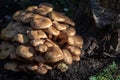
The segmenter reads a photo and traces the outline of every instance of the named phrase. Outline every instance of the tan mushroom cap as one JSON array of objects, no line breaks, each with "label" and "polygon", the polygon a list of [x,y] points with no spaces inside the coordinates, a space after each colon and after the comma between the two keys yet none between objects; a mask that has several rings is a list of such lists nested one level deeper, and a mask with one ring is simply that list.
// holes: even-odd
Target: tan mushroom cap
[{"label": "tan mushroom cap", "polygon": [[45,52],[49,49],[48,48],[46,44],[41,44],[39,45],[35,48],[35,49],[40,52],[41,55],[41,52]]},{"label": "tan mushroom cap", "polygon": [[61,14],[61,13],[54,11],[52,11],[49,15],[49,16],[52,20],[60,22],[64,22],[65,20],[64,15]]},{"label": "tan mushroom cap", "polygon": [[51,34],[55,36],[58,36],[60,33],[60,31],[59,31],[52,26],[48,28],[44,31],[47,32],[49,34]]},{"label": "tan mushroom cap", "polygon": [[45,44],[49,47],[60,47],[58,45],[51,40],[50,39],[46,39],[44,44]]},{"label": "tan mushroom cap", "polygon": [[38,14],[33,14],[32,18],[33,17],[32,19],[36,19],[43,18],[45,17]]},{"label": "tan mushroom cap", "polygon": [[30,71],[34,71],[38,69],[38,65],[27,65],[27,69],[32,70]]},{"label": "tan mushroom cap", "polygon": [[66,64],[72,64],[72,56],[70,52],[66,49],[61,50],[63,51],[64,57],[63,59]]},{"label": "tan mushroom cap", "polygon": [[4,59],[10,55],[10,54],[15,52],[15,48],[14,45],[11,44],[7,42],[2,42],[0,45],[0,59]]},{"label": "tan mushroom cap", "polygon": [[59,47],[50,47],[48,51],[45,53],[45,57],[48,62],[57,62],[63,59],[64,55],[63,57],[63,53]]},{"label": "tan mushroom cap", "polygon": [[18,71],[17,68],[17,64],[14,62],[7,62],[6,64],[5,62],[4,68],[7,70]]},{"label": "tan mushroom cap", "polygon": [[28,37],[26,35],[22,34],[16,34],[18,35],[14,36],[13,40],[23,44],[28,42]]},{"label": "tan mushroom cap", "polygon": [[46,17],[42,17],[44,18],[38,18],[31,20],[30,25],[31,23],[31,26],[35,29],[44,29],[48,28],[52,25],[52,21],[48,18]]},{"label": "tan mushroom cap", "polygon": [[25,14],[19,16],[21,17],[20,20],[25,23],[29,23],[32,19],[33,13],[23,13]]},{"label": "tan mushroom cap", "polygon": [[72,36],[68,37],[68,44],[74,46],[81,48],[82,48],[83,44],[83,40],[81,36],[75,35],[76,36]]},{"label": "tan mushroom cap", "polygon": [[77,47],[73,46],[67,46],[67,49],[70,51],[72,55],[79,56],[81,53],[81,49]]},{"label": "tan mushroom cap", "polygon": [[72,57],[73,61],[80,61],[80,56],[75,56],[73,55]]},{"label": "tan mushroom cap", "polygon": [[38,7],[39,6],[31,6],[27,8],[26,11],[27,12],[29,12],[34,13],[36,9],[37,11]]},{"label": "tan mushroom cap", "polygon": [[68,36],[74,36],[76,34],[76,30],[72,27],[68,27],[67,29],[62,32]]},{"label": "tan mushroom cap", "polygon": [[23,45],[19,45],[16,50],[16,54],[19,56],[23,57],[24,58],[29,58],[33,56],[35,54],[31,51],[30,50],[31,48]]},{"label": "tan mushroom cap", "polygon": [[13,15],[13,19],[16,20],[20,20],[18,19],[20,14],[24,12],[22,11],[18,10],[20,11],[15,12]]},{"label": "tan mushroom cap", "polygon": [[60,63],[57,65],[57,69],[58,69],[62,72],[66,72],[68,70],[68,66],[64,63]]},{"label": "tan mushroom cap", "polygon": [[37,46],[41,44],[44,44],[45,40],[43,39],[34,39],[36,40],[32,40],[29,42],[33,45],[31,46]]},{"label": "tan mushroom cap", "polygon": [[49,13],[50,12],[53,10],[53,6],[51,4],[45,3],[41,3],[37,6],[40,8],[42,8]]},{"label": "tan mushroom cap", "polygon": [[60,31],[65,30],[66,30],[68,26],[64,24],[60,23],[56,22],[58,21],[53,21],[53,25],[56,29]]},{"label": "tan mushroom cap", "polygon": [[40,39],[44,38],[42,39],[47,38],[47,36],[44,31],[40,30],[29,30],[28,33],[27,33],[29,38],[35,40]]}]

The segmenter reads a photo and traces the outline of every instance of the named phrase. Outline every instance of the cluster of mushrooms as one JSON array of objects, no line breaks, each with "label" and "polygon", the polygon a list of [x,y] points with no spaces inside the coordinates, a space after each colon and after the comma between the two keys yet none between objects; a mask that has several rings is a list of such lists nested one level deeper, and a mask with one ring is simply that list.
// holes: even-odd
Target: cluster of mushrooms
[{"label": "cluster of mushrooms", "polygon": [[31,72],[39,74],[43,74],[47,73],[48,70],[55,69],[55,68],[61,70],[59,71],[65,72],[68,68],[69,65],[72,64],[73,61],[79,61],[80,59],[81,51],[83,43],[83,40],[81,36],[76,35],[75,26],[74,28],[75,24],[69,17],[66,16],[62,13],[57,12],[53,10],[53,6],[50,4],[46,3],[42,3],[37,6],[31,6],[29,7],[25,10],[24,11],[20,10],[14,13],[13,18],[14,20],[7,25],[7,27],[2,30],[0,36],[2,40],[2,42],[0,45],[0,59],[5,59],[7,58],[8,60],[9,61],[4,64],[4,68],[7,70],[16,71]]}]

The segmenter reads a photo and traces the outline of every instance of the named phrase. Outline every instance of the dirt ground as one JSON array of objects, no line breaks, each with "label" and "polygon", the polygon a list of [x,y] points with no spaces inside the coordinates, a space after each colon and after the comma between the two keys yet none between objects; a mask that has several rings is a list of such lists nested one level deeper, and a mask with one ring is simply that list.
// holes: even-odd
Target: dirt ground
[{"label": "dirt ground", "polygon": [[[118,39],[120,37],[115,37],[119,33],[113,32],[110,29],[111,24],[104,29],[97,29],[94,24],[94,19],[93,21],[92,17],[87,14],[82,14],[81,12],[79,16],[76,20],[75,18],[74,20],[76,24],[76,28],[77,34],[83,36],[84,40],[84,44],[83,55],[81,56],[81,60],[78,62],[74,62],[71,66],[70,64],[69,69],[68,71],[63,73],[55,69],[50,71],[45,75],[40,75],[28,74],[20,72],[17,72],[7,71],[3,69],[3,64],[7,61],[5,60],[1,60],[0,63],[0,80],[88,80],[89,77],[99,72],[101,72],[102,69],[114,61],[119,65],[119,68],[117,73],[120,73],[120,53],[118,53],[112,48],[110,46],[115,43]],[[0,7],[0,29],[1,29],[6,26],[5,25],[11,21],[11,16],[17,9],[17,8],[21,9],[17,4],[12,6],[11,7],[11,8],[6,8],[4,4],[3,3]],[[114,41],[113,42],[112,37],[114,37]],[[14,7],[17,6],[14,10],[13,6]],[[12,11],[7,11],[8,9]],[[13,10],[11,10],[12,8]]]}]

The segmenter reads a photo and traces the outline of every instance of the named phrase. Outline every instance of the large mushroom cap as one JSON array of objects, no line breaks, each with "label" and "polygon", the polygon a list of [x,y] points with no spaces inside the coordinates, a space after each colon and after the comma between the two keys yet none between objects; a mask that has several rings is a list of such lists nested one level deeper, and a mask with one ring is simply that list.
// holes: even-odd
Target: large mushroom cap
[{"label": "large mushroom cap", "polygon": [[63,53],[60,48],[56,47],[52,47],[46,52],[45,57],[48,62],[55,62],[59,61],[63,59]]},{"label": "large mushroom cap", "polygon": [[32,20],[30,24],[31,24],[31,26],[35,29],[45,29],[51,26],[52,25],[52,21],[48,18],[45,17],[41,18],[37,18]]},{"label": "large mushroom cap", "polygon": [[24,58],[29,58],[33,56],[35,54],[30,51],[30,47],[24,46],[25,45],[21,45],[17,47],[16,51],[17,55],[18,55]]}]

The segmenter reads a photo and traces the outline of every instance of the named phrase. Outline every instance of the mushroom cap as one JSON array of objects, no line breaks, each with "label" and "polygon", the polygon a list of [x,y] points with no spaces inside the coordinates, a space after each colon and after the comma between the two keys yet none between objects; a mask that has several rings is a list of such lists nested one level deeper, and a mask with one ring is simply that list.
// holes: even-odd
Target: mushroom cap
[{"label": "mushroom cap", "polygon": [[67,46],[67,48],[71,53],[73,55],[79,56],[81,53],[81,49],[77,47],[73,46]]},{"label": "mushroom cap", "polygon": [[48,18],[46,17],[42,17],[44,18],[38,18],[31,20],[30,25],[31,23],[31,26],[35,29],[44,29],[48,28],[52,25],[52,21]]},{"label": "mushroom cap", "polygon": [[29,42],[33,45],[31,46],[37,46],[41,44],[44,44],[45,40],[43,39],[34,39],[36,40],[32,40]]},{"label": "mushroom cap", "polygon": [[27,65],[27,69],[31,70],[32,71],[37,70],[38,69],[38,65]]},{"label": "mushroom cap", "polygon": [[35,40],[43,38],[47,38],[47,36],[44,31],[40,30],[29,30],[28,33],[27,33],[29,38]]},{"label": "mushroom cap", "polygon": [[18,35],[14,36],[13,40],[23,44],[28,42],[28,37],[26,35],[22,34],[16,34]]},{"label": "mushroom cap", "polygon": [[45,44],[49,47],[60,47],[58,45],[51,40],[50,39],[46,39],[44,44]]},{"label": "mushroom cap", "polygon": [[23,45],[19,45],[16,50],[16,54],[19,56],[23,57],[24,58],[29,58],[33,56],[34,54],[31,50],[30,52],[31,48]]},{"label": "mushroom cap", "polygon": [[45,44],[42,44],[38,45],[35,49],[40,52],[41,55],[41,51],[42,53],[47,51],[48,49],[47,45]]},{"label": "mushroom cap", "polygon": [[55,36],[58,36],[60,33],[60,31],[59,31],[52,26],[48,28],[44,31],[47,32],[49,34],[51,34]]},{"label": "mushroom cap", "polygon": [[15,48],[14,45],[11,44],[7,42],[2,42],[0,46],[0,59],[4,59],[10,55],[10,54],[15,52]]},{"label": "mushroom cap", "polygon": [[72,64],[72,56],[70,52],[66,49],[61,50],[63,51],[64,57],[63,59],[66,64]]},{"label": "mushroom cap", "polygon": [[20,20],[18,19],[21,13],[23,13],[23,11],[19,10],[20,11],[16,11],[13,15],[13,19],[16,20]]},{"label": "mushroom cap", "polygon": [[65,30],[66,30],[68,26],[64,24],[58,23],[57,21],[53,21],[53,25],[56,29],[60,31]]},{"label": "mushroom cap", "polygon": [[73,61],[80,61],[80,56],[75,56],[73,55],[72,57]]},{"label": "mushroom cap", "polygon": [[59,47],[50,47],[48,51],[45,53],[45,57],[48,62],[57,62],[63,59],[64,55],[63,57],[63,53]]},{"label": "mushroom cap", "polygon": [[83,40],[81,36],[75,35],[76,36],[72,36],[68,37],[68,44],[74,46],[81,48],[82,48],[83,44]]},{"label": "mushroom cap", "polygon": [[52,20],[60,22],[64,22],[65,20],[64,15],[61,14],[61,13],[54,11],[52,11],[49,15],[49,16]]},{"label": "mushroom cap", "polygon": [[27,12],[29,12],[34,13],[36,9],[37,11],[38,7],[39,6],[31,6],[27,8],[26,11]]},{"label": "mushroom cap", "polygon": [[6,64],[5,62],[4,68],[7,70],[18,71],[17,68],[17,64],[14,62],[7,62]]},{"label": "mushroom cap", "polygon": [[38,6],[38,7],[43,9],[49,13],[50,12],[53,10],[53,6],[51,4],[45,3],[40,3]]},{"label": "mushroom cap", "polygon": [[58,69],[62,72],[66,72],[68,70],[68,66],[64,63],[60,63],[57,65],[57,69]]},{"label": "mushroom cap", "polygon": [[68,36],[74,36],[76,33],[75,29],[72,27],[68,27],[67,29],[62,32]]},{"label": "mushroom cap", "polygon": [[21,16],[20,20],[25,23],[29,23],[32,19],[33,13],[25,13],[22,15]]}]

